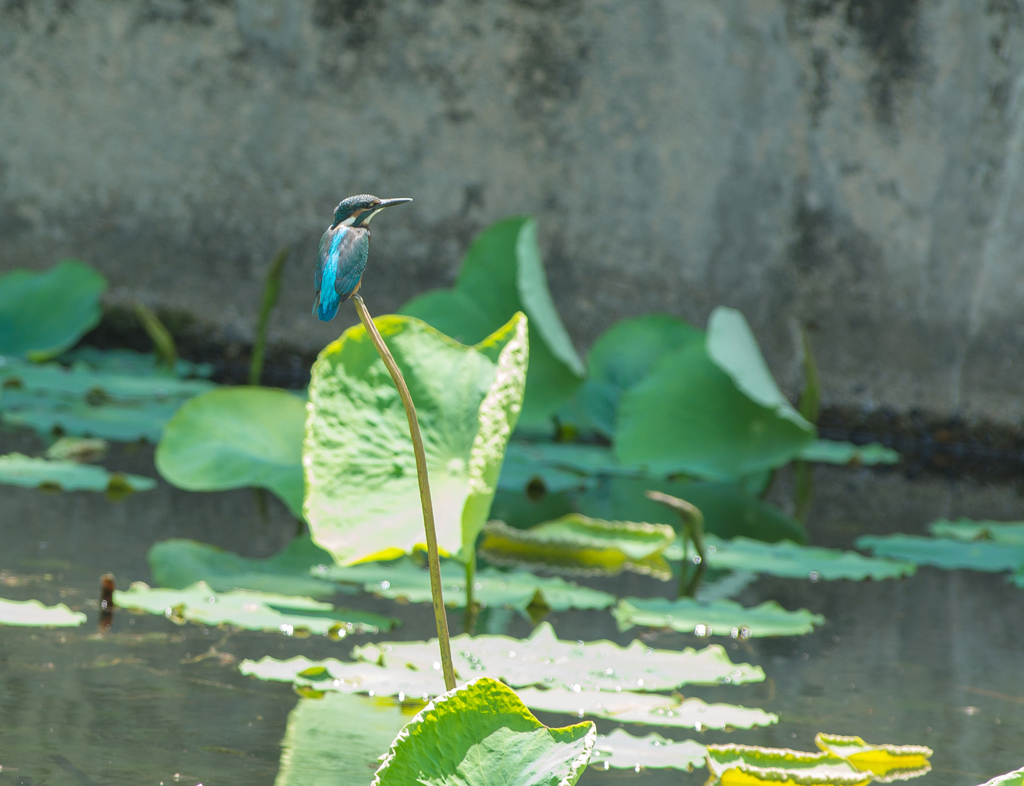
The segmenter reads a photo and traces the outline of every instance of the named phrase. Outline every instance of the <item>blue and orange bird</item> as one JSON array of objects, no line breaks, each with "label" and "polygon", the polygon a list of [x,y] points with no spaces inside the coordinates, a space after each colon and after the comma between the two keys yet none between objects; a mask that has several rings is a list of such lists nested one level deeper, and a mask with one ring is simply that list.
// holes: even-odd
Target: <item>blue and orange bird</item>
[{"label": "blue and orange bird", "polygon": [[381,199],[375,196],[364,194],[349,197],[340,202],[335,210],[333,222],[322,237],[319,246],[315,275],[315,287],[316,297],[312,312],[322,321],[330,321],[335,317],[341,303],[349,299],[358,291],[367,262],[370,239],[369,223],[376,214],[385,208],[412,201],[408,198]]}]

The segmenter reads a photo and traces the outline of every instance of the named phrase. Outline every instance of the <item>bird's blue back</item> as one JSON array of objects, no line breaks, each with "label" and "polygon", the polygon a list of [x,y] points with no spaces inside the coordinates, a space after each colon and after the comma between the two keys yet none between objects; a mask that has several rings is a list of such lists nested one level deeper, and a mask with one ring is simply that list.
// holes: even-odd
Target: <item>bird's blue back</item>
[{"label": "bird's blue back", "polygon": [[321,321],[329,321],[335,317],[341,303],[350,298],[358,288],[368,257],[370,233],[368,227],[348,227],[340,225],[327,230],[322,237],[319,246],[315,278],[316,297],[313,312]]}]

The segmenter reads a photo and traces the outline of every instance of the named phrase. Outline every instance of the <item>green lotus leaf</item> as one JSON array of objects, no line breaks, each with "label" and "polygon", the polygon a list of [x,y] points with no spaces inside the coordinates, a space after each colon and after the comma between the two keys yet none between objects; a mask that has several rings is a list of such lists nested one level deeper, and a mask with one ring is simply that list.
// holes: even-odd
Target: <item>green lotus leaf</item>
[{"label": "green lotus leaf", "polygon": [[611,476],[596,487],[585,491],[576,498],[578,509],[584,514],[595,518],[669,524],[678,528],[680,524],[679,516],[666,506],[648,499],[644,491],[655,490],[684,499],[700,509],[705,519],[705,532],[728,538],[740,536],[772,542],[782,540],[804,543],[808,537],[803,526],[776,507],[758,499],[736,482],[693,482],[685,483],[651,477]]},{"label": "green lotus leaf", "polygon": [[190,491],[212,491],[254,486],[268,489],[280,498],[294,515],[301,516],[304,488],[301,463],[302,438],[306,415],[306,406],[300,398],[284,390],[256,387],[234,387],[212,390],[190,400],[180,408],[168,424],[157,448],[155,460],[158,471],[171,484]]},{"label": "green lotus leaf", "polygon": [[[605,609],[615,604],[615,596],[603,591],[581,586],[558,577],[543,578],[526,572],[506,572],[488,568],[475,572],[473,593],[474,602],[493,607],[507,606],[523,611],[563,611],[570,608],[585,609]],[[428,571],[407,557],[393,562],[369,562],[347,567],[331,566],[317,573],[319,577],[339,582],[360,584],[366,592],[412,603],[430,603],[432,598]],[[440,564],[445,605],[462,608],[466,605],[466,569],[461,563],[445,560]]]},{"label": "green lotus leaf", "polygon": [[227,624],[251,630],[279,631],[288,635],[312,634],[342,637],[350,633],[377,633],[380,629],[390,630],[397,622],[391,618],[366,612],[335,608],[330,604],[303,597],[248,591],[215,592],[207,583],[199,582],[183,589],[155,589],[137,581],[126,591],[114,591],[113,599],[116,606],[163,615],[176,622],[215,625]]},{"label": "green lotus leaf", "polygon": [[814,439],[816,429],[797,413],[776,386],[741,313],[720,307],[711,316],[705,343],[691,342],[660,358],[649,375],[622,396],[615,441],[616,455],[624,462],[646,464],[655,473],[682,473],[714,480],[734,479],[783,465],[793,459]]},{"label": "green lotus leaf", "polygon": [[182,379],[192,377],[209,378],[215,369],[211,363],[195,363],[177,358],[173,370],[162,364],[154,352],[144,353],[122,348],[102,349],[90,346],[81,346],[68,351],[58,358],[59,363],[77,368],[82,367],[88,370],[140,376],[152,375],[159,376],[176,376]]},{"label": "green lotus leaf", "polygon": [[889,536],[860,536],[855,543],[858,548],[871,550],[878,556],[946,569],[963,569],[987,572],[1000,572],[1024,567],[1024,544],[1006,543],[985,540],[965,541],[950,539],[897,534]]},{"label": "green lotus leaf", "polygon": [[80,400],[86,397],[95,407],[110,402],[125,403],[152,401],[180,402],[191,397],[215,389],[215,385],[207,380],[195,379],[180,379],[172,375],[140,374],[129,371],[94,370],[83,363],[67,368],[56,363],[36,364],[21,362],[8,358],[0,367],[0,382],[6,393],[12,389],[30,394],[66,397],[73,400]]},{"label": "green lotus leaf", "polygon": [[444,692],[445,686],[439,663],[436,669],[429,668],[424,671],[385,668],[374,663],[341,661],[333,658],[314,661],[299,655],[286,660],[278,660],[265,655],[260,661],[244,660],[238,668],[244,676],[252,676],[265,681],[276,681],[292,683],[298,688],[312,688],[324,693],[366,694],[379,697],[394,696],[403,701],[408,698],[425,701]]},{"label": "green lotus leaf", "polygon": [[404,786],[415,783],[447,786],[574,786],[587,765],[596,740],[596,728],[591,721],[556,729],[545,727],[527,709],[511,689],[497,681],[485,677],[440,696],[420,711],[400,733],[383,759],[371,786]]},{"label": "green lotus leaf", "polygon": [[635,626],[663,627],[704,636],[716,635],[737,638],[803,635],[812,631],[815,625],[824,625],[824,617],[804,609],[788,611],[774,601],[767,601],[755,607],[747,608],[731,600],[718,600],[705,605],[691,598],[672,600],[661,598],[623,598],[612,611],[620,630],[626,630]]},{"label": "green lotus leaf", "polygon": [[650,314],[618,322],[598,338],[591,347],[588,356],[588,377],[576,395],[577,404],[586,420],[585,425],[590,425],[610,439],[615,436],[619,404],[622,395],[646,377],[663,356],[692,343],[701,343],[705,337],[703,332],[676,317],[664,314]]},{"label": "green lotus leaf", "polygon": [[795,784],[799,786],[866,786],[873,778],[872,773],[861,771],[845,760],[826,752],[809,753],[785,749],[777,749],[735,744],[707,745],[707,765],[713,782],[745,784],[749,786],[760,784]]},{"label": "green lotus leaf", "polygon": [[[55,434],[106,439],[114,441],[129,442],[143,439],[155,444],[159,441],[167,424],[178,409],[179,403],[145,402],[128,405],[109,405],[93,406],[84,402],[67,402],[49,397],[36,397],[30,404],[13,406],[9,410],[3,405],[2,418],[4,423],[31,429],[44,436]],[[5,393],[0,398],[0,405],[12,398]]]},{"label": "green lotus leaf", "polygon": [[1017,770],[997,776],[991,779],[980,786],[1024,786],[1024,767]]},{"label": "green lotus leaf", "polygon": [[524,491],[535,481],[541,482],[545,492],[555,492],[573,489],[592,487],[598,477],[607,475],[642,476],[646,474],[645,469],[638,465],[627,465],[618,461],[610,448],[597,445],[547,442],[531,443],[516,441],[509,444],[498,487],[510,491]]},{"label": "green lotus leaf", "polygon": [[80,337],[98,324],[101,317],[100,298],[106,288],[106,280],[85,263],[75,260],[64,260],[43,273],[17,270],[0,277],[0,356],[22,357],[37,361],[56,356],[76,343]]},{"label": "green lotus leaf", "polygon": [[71,627],[80,625],[88,619],[84,613],[71,611],[65,604],[58,604],[54,606],[46,606],[38,600],[16,601],[0,598],[0,625],[38,627]]},{"label": "green lotus leaf", "polygon": [[723,729],[729,727],[740,729],[771,725],[778,722],[778,716],[759,709],[721,703],[708,704],[700,699],[645,693],[626,692],[614,693],[591,691],[576,692],[565,688],[549,689],[525,688],[517,691],[523,702],[532,709],[567,714],[581,718],[586,717],[603,718],[619,722],[696,729]]},{"label": "green lotus leaf", "polygon": [[584,367],[569,338],[552,301],[536,241],[536,225],[532,218],[519,216],[503,220],[491,226],[476,239],[467,253],[454,288],[429,292],[406,303],[398,313],[420,319],[463,344],[477,344],[499,328],[517,312],[523,312],[529,317],[530,366],[519,424],[525,428],[549,428],[553,414],[581,383]]},{"label": "green lotus leaf", "polygon": [[0,484],[5,484],[62,491],[101,491],[118,498],[126,493],[150,490],[156,486],[156,481],[146,477],[116,472],[112,473],[99,466],[84,465],[75,461],[34,458],[17,453],[0,456]]},{"label": "green lotus leaf", "polygon": [[66,460],[86,463],[103,458],[109,447],[109,443],[103,439],[74,437],[61,437],[47,448],[43,456],[48,459],[62,461]]},{"label": "green lotus leaf", "polygon": [[310,575],[311,571],[333,562],[329,554],[315,545],[308,536],[300,536],[291,541],[284,550],[268,559],[254,559],[246,558],[214,546],[185,539],[174,539],[158,542],[149,549],[147,559],[154,582],[161,587],[182,589],[203,580],[216,592],[241,589],[292,595],[307,595],[313,597],[324,597],[333,595],[343,589],[338,584]]},{"label": "green lotus leaf", "polygon": [[516,529],[498,521],[489,522],[484,529],[484,537],[479,547],[481,555],[489,562],[498,565],[556,569],[565,572],[611,575],[627,570],[667,580],[671,575],[671,570],[661,553],[675,538],[675,532],[670,525],[598,520],[574,513],[527,529]]},{"label": "green lotus leaf", "polygon": [[[688,684],[740,684],[765,680],[761,667],[733,663],[723,648],[715,644],[698,651],[688,648],[682,651],[655,650],[636,640],[625,648],[607,641],[583,643],[559,641],[549,623],[540,623],[528,639],[522,640],[500,635],[458,636],[451,640],[454,665],[458,676],[464,680],[479,676],[490,676],[516,688],[534,685],[561,686],[577,691],[648,691],[669,690]],[[440,660],[438,644],[436,639],[426,642],[391,642],[355,647],[352,654],[354,658],[400,671],[405,670],[429,673]]]},{"label": "green lotus leaf", "polygon": [[897,464],[900,460],[900,453],[877,443],[860,446],[847,442],[818,439],[811,442],[799,452],[797,458],[804,461],[842,465],[871,466],[882,464]]},{"label": "green lotus leaf", "polygon": [[676,769],[688,771],[705,766],[706,746],[692,740],[678,741],[667,739],[656,733],[651,733],[643,737],[636,737],[621,729],[614,729],[610,734],[598,736],[591,762],[594,769],[631,769],[637,771],[641,769]]},{"label": "green lotus leaf", "polygon": [[944,519],[937,520],[929,525],[929,530],[934,537],[966,541],[991,541],[1013,545],[1024,545],[1024,522],[973,521],[966,518],[962,518],[955,522]]},{"label": "green lotus leaf", "polygon": [[[315,542],[344,564],[367,559],[393,558],[425,541],[413,450],[405,412],[393,383],[362,325],[351,328],[322,352],[313,368],[303,458],[307,487],[304,511]],[[527,322],[520,313],[501,329],[475,346],[462,346],[420,320],[393,315],[375,321],[405,378],[414,399],[424,442],[439,547],[445,552],[470,554],[490,509],[508,437],[518,417],[527,365]]]},{"label": "green lotus leaf", "polygon": [[874,781],[885,783],[917,777],[925,774],[931,770],[929,759],[934,753],[930,748],[918,745],[869,744],[858,736],[844,736],[819,733],[815,739],[816,745],[824,752],[843,759],[860,771],[873,773]]},{"label": "green lotus leaf", "polygon": [[[712,568],[747,571],[789,578],[809,578],[815,581],[840,579],[861,580],[868,578],[879,580],[913,575],[916,570],[915,563],[865,557],[855,552],[799,545],[788,541],[780,541],[772,544],[741,537],[726,540],[710,535],[705,538],[708,563]],[[669,561],[682,558],[682,547],[678,542],[666,548],[664,555]]]},{"label": "green lotus leaf", "polygon": [[275,786],[337,786],[342,776],[357,784],[368,783],[379,766],[380,757],[409,719],[406,709],[396,701],[332,692],[318,699],[301,698],[288,716],[286,732],[281,743],[281,756]]}]

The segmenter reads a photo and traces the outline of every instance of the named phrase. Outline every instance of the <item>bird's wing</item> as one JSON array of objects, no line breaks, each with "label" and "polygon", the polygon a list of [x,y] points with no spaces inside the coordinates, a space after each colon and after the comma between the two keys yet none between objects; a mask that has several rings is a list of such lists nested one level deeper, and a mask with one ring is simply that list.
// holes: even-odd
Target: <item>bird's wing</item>
[{"label": "bird's wing", "polygon": [[347,227],[336,245],[336,252],[338,263],[337,274],[334,282],[335,290],[342,300],[346,300],[354,293],[358,286],[366,265],[368,255],[370,235],[369,231],[363,227]]},{"label": "bird's wing", "polygon": [[330,244],[329,240],[332,234],[329,229],[322,237],[319,244],[317,259],[314,278],[314,285],[315,293],[319,295],[321,288],[324,269],[327,256]]}]

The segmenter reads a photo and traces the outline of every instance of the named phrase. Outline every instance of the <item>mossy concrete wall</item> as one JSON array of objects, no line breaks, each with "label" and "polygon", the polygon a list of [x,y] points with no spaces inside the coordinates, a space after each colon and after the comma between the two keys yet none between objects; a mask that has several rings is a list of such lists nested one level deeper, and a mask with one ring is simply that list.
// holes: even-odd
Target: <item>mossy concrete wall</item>
[{"label": "mossy concrete wall", "polygon": [[1015,421],[1024,414],[1022,347],[1024,336],[1024,13],[1018,0],[419,0],[0,0],[0,269],[47,266],[65,255],[87,259],[110,277],[110,303],[143,302],[191,312],[227,341],[251,337],[264,270],[278,246],[294,249],[270,339],[307,348],[321,346],[355,319],[349,308],[330,326],[310,318],[314,248],[337,200],[354,192],[415,197],[415,202],[378,219],[364,292],[375,313],[390,312],[414,294],[451,282],[468,241],[492,221],[513,213],[535,213],[555,301],[581,350],[617,319],[659,309],[702,323],[717,303],[740,307],[752,323],[775,371],[790,392],[800,387],[795,325],[809,326],[828,402],[915,408]]}]

